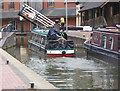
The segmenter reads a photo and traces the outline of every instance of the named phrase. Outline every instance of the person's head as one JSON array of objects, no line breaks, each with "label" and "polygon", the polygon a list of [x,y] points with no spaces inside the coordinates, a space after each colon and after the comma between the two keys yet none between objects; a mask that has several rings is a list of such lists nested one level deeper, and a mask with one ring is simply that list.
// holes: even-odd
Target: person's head
[{"label": "person's head", "polygon": [[59,22],[58,18],[56,21],[55,19],[55,23],[59,23]]},{"label": "person's head", "polygon": [[61,32],[65,32],[62,28],[60,31]]}]

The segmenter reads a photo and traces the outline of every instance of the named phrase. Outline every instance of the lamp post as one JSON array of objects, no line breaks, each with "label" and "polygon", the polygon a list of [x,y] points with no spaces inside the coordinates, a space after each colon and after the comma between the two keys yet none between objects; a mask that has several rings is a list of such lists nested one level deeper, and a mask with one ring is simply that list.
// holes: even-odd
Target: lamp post
[{"label": "lamp post", "polygon": [[21,32],[23,32],[23,18],[21,16],[19,17],[20,21]]},{"label": "lamp post", "polygon": [[68,10],[67,7],[68,9],[67,0],[66,1],[66,32],[68,29]]}]

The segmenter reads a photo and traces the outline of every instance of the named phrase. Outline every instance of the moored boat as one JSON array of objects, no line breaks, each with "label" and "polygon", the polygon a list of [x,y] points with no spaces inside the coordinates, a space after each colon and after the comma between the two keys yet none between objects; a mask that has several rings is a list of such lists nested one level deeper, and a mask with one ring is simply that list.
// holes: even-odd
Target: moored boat
[{"label": "moored boat", "polygon": [[92,38],[91,40],[84,43],[84,47],[86,48],[88,53],[90,53],[87,55],[90,55],[100,59],[111,63],[115,65],[119,65],[120,49],[120,30],[116,27],[107,27],[105,28],[99,28],[93,31]]}]

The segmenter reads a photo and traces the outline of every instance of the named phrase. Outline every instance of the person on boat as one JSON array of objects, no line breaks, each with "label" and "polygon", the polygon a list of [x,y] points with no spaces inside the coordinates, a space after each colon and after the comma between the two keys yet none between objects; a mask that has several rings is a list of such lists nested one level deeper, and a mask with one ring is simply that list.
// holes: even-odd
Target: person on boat
[{"label": "person on boat", "polygon": [[49,31],[47,36],[48,40],[57,40],[59,36],[61,36],[60,30],[59,32],[56,28],[51,28]]},{"label": "person on boat", "polygon": [[47,36],[48,40],[60,40],[58,39],[62,40],[66,40],[67,39],[67,35],[64,31],[63,29],[61,33],[60,31],[60,27],[59,20],[55,20],[55,22],[54,26],[51,27],[54,27],[50,29]]},{"label": "person on boat", "polygon": [[60,27],[59,20],[55,20],[54,28],[60,31]]},{"label": "person on boat", "polygon": [[63,27],[64,29],[64,23],[63,25],[64,21],[64,19],[65,18],[61,17],[61,29],[60,27],[59,20],[55,20],[55,23],[54,28],[58,30],[59,31],[60,31],[62,39],[61,37],[61,39],[66,40],[67,40],[67,34],[65,33]]},{"label": "person on boat", "polygon": [[67,35],[64,31],[63,33],[63,29],[62,32],[61,32],[55,28],[51,28],[49,31],[47,36],[48,40],[59,40],[57,41],[62,40],[66,41],[67,39]]},{"label": "person on boat", "polygon": [[63,17],[60,18],[61,25],[61,29],[64,30],[64,22],[65,22]]}]

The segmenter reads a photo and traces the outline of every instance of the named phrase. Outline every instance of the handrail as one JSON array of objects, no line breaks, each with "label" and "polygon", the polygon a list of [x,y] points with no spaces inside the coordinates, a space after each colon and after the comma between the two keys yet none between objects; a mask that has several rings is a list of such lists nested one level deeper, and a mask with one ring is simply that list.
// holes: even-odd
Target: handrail
[{"label": "handrail", "polygon": [[[36,10],[29,6],[30,5],[24,4],[22,9],[19,14],[21,16],[24,18],[28,18],[26,19],[35,24],[36,24],[40,23],[47,27],[50,27],[54,25],[56,23],[54,22],[50,19]],[[31,16],[31,17],[30,18],[30,16]]]},{"label": "handrail", "polygon": [[43,18],[44,16],[43,20],[44,18],[47,22],[48,19],[50,23],[54,23],[54,22],[42,14],[31,7],[26,4],[24,5],[28,7],[31,9],[36,13],[42,16]]}]

